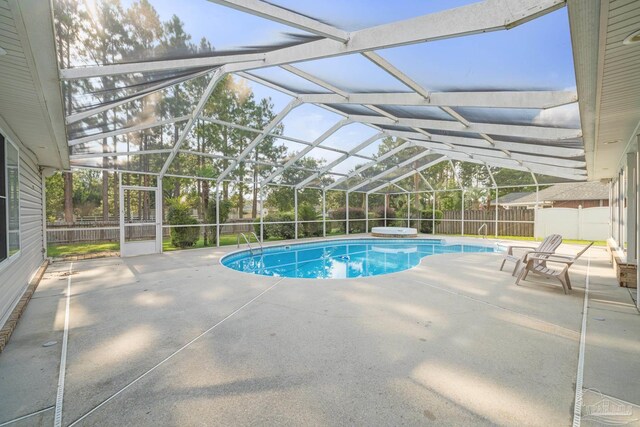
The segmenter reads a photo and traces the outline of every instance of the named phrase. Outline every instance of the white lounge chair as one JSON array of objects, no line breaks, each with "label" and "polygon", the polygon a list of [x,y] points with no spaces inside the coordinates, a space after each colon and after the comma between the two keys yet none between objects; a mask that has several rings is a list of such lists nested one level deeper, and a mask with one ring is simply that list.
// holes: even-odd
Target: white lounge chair
[{"label": "white lounge chair", "polygon": [[[521,265],[527,261],[527,256],[532,253],[545,254],[553,254],[562,242],[562,236],[557,234],[553,234],[546,237],[537,248],[529,246],[506,245],[507,251],[504,255],[500,270],[502,271],[506,261],[514,262],[515,265],[511,275],[515,276]],[[514,249],[518,249],[518,253],[514,253]]]},{"label": "white lounge chair", "polygon": [[[530,271],[545,277],[554,278],[558,279],[561,283],[565,294],[572,289],[568,271],[572,264],[585,252],[592,246],[594,242],[592,242],[584,248],[573,257],[554,254],[542,254],[532,253],[528,254],[526,263],[520,272],[516,281],[516,285],[519,285],[520,280],[525,280]],[[558,269],[549,267],[547,263],[563,265],[563,267]]]}]

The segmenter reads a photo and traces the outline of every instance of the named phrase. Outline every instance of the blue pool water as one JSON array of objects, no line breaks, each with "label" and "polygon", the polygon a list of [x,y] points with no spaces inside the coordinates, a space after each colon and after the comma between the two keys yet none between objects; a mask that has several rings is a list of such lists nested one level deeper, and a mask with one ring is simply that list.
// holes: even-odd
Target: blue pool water
[{"label": "blue pool water", "polygon": [[441,240],[429,239],[413,239],[409,241],[405,239],[355,239],[351,240],[338,240],[265,247],[263,251],[254,250],[255,256],[248,250],[237,252],[224,257],[220,262],[224,265],[238,271],[268,276],[299,278],[331,279],[365,277],[398,272],[417,266],[423,257],[436,254],[478,252],[495,252],[494,247],[477,245],[449,244]]}]

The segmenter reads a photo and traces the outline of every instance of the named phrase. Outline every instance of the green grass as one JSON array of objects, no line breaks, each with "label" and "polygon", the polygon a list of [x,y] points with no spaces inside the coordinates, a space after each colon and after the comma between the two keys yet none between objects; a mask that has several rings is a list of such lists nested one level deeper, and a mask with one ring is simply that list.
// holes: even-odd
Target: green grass
[{"label": "green grass", "polygon": [[[488,235],[487,237],[491,239],[509,240],[530,241],[542,241],[543,239],[531,237],[513,236],[498,236]],[[589,240],[563,239],[563,243],[568,244],[586,245],[592,241]],[[594,246],[606,246],[606,240],[599,240],[594,242]],[[473,237],[477,238],[480,237],[476,234],[472,235],[466,235],[465,233],[464,237]]]},{"label": "green grass", "polygon": [[86,243],[63,244],[52,244],[47,246],[47,252],[49,257],[59,257],[72,256],[109,251],[119,251],[119,243],[114,242]]},{"label": "green grass", "polygon": [[[49,257],[64,257],[119,250],[119,243],[115,242],[101,242],[97,243],[50,244],[47,249]],[[237,235],[220,235],[220,246],[237,245]],[[532,237],[512,236],[498,236],[497,239],[504,240],[535,241],[540,241],[543,239],[537,239]],[[169,252],[181,249],[171,245],[169,237],[163,241],[163,251]],[[591,242],[586,240],[564,239],[563,243],[570,244],[585,245]],[[200,238],[194,246],[184,249],[191,249],[204,248],[204,239]],[[346,233],[334,230],[326,234],[329,236],[343,235]],[[595,241],[594,246],[606,246],[606,241]],[[283,239],[274,238],[270,238],[265,241],[277,241]],[[465,237],[473,237],[478,238],[478,235],[465,235]],[[496,236],[487,236],[493,240]]]}]

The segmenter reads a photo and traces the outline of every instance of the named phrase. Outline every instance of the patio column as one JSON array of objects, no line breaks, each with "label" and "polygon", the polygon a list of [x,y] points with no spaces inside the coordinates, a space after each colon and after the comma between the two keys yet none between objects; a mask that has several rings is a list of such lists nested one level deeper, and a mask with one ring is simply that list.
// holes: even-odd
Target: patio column
[{"label": "patio column", "polygon": [[[47,240],[47,220],[46,209],[47,205],[46,198],[46,178],[43,172],[41,176],[41,186],[40,190],[42,202],[41,217],[42,215],[42,228],[43,232],[42,239],[42,249],[44,257],[48,257],[47,251],[48,247]],[[161,232],[163,231],[162,224],[162,216],[160,219],[160,228]],[[161,192],[157,197],[162,197]]]},{"label": "patio column", "polygon": [[298,192],[297,188],[294,187],[294,227],[295,231],[294,236],[297,241],[298,238]]},{"label": "patio column", "polygon": [[620,174],[620,240],[620,247],[624,249],[625,244],[627,241],[627,211],[625,208],[625,202],[627,186],[627,169],[626,165],[624,165]]},{"label": "patio column", "polygon": [[626,172],[627,179],[626,181],[627,185],[626,192],[627,196],[626,215],[627,222],[626,224],[627,258],[627,262],[636,262],[636,249],[637,245],[636,238],[638,225],[637,210],[637,184],[636,153],[627,153],[627,174]]},{"label": "patio column", "polygon": [[347,190],[346,195],[346,206],[345,217],[346,221],[345,225],[346,229],[346,234],[349,235],[349,193]]},{"label": "patio column", "polygon": [[608,187],[609,193],[609,197],[608,201],[609,205],[609,237],[613,237],[613,184],[613,180],[609,180]]},{"label": "patio column", "polygon": [[611,236],[615,241],[616,243],[619,242],[618,235],[618,202],[619,198],[618,194],[618,190],[619,174],[613,179],[611,188],[612,194],[612,199],[611,204],[612,208],[611,223],[612,221],[611,230]]},{"label": "patio column", "polygon": [[323,233],[323,237],[326,237],[326,190],[322,189],[322,217]]},{"label": "patio column", "polygon": [[[637,141],[637,146],[635,162],[635,191],[636,213],[636,263],[640,258],[640,220],[638,220],[637,215],[640,211],[640,136],[638,136]],[[636,300],[637,308],[640,309],[640,275],[637,273],[636,296]]]}]

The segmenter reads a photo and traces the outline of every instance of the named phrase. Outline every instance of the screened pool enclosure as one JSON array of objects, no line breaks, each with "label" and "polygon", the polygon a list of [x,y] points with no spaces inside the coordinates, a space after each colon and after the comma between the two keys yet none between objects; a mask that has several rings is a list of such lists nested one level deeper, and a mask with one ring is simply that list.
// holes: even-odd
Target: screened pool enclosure
[{"label": "screened pool enclosure", "polygon": [[[498,208],[500,197],[512,191],[533,191],[549,183],[587,180],[568,18],[564,0],[409,2],[402,9],[381,3],[374,14],[365,3],[226,0],[178,2],[153,1],[89,2],[54,0],[57,51],[65,106],[65,121],[72,168],[103,171],[103,183],[115,193],[113,212],[121,224],[102,231],[119,230],[121,243],[149,243],[141,252],[162,251],[161,238],[170,227],[193,228],[219,246],[221,234],[253,230],[262,240],[274,237],[292,238],[365,232],[377,225],[411,225],[425,232],[508,234],[509,223],[533,223],[533,217],[521,218]],[[198,199],[184,221],[167,222],[169,199],[179,199],[187,189],[197,189]],[[441,217],[444,210],[461,212],[459,216]],[[465,218],[470,209],[479,213]]]}]

